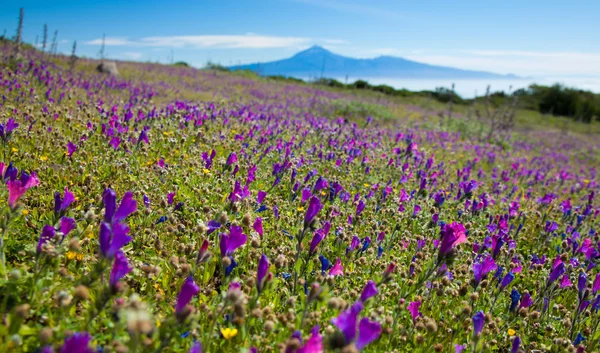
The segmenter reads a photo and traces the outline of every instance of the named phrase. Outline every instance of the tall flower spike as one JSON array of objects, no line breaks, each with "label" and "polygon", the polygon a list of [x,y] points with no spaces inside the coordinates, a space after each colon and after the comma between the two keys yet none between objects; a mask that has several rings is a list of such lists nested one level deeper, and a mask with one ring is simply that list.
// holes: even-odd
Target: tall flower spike
[{"label": "tall flower spike", "polygon": [[177,301],[175,307],[175,311],[177,314],[181,313],[190,302],[193,297],[199,293],[200,289],[194,281],[193,277],[189,276],[184,282],[178,295]]},{"label": "tall flower spike", "polygon": [[109,282],[111,287],[115,287],[120,280],[133,270],[129,265],[128,261],[123,251],[119,250],[116,254],[113,264],[113,267],[110,274]]},{"label": "tall flower spike", "polygon": [[472,318],[474,330],[475,335],[479,335],[482,331],[484,326],[485,320],[485,316],[483,312],[484,311],[479,311]]},{"label": "tall flower spike", "polygon": [[264,286],[269,267],[269,262],[267,257],[264,253],[259,260],[259,261],[257,273],[257,289],[260,294],[264,288]]},{"label": "tall flower spike", "polygon": [[304,222],[304,226],[305,228],[309,226],[315,218],[320,211],[321,211],[322,207],[320,200],[316,196],[312,196],[309,201],[309,205],[306,212]]}]

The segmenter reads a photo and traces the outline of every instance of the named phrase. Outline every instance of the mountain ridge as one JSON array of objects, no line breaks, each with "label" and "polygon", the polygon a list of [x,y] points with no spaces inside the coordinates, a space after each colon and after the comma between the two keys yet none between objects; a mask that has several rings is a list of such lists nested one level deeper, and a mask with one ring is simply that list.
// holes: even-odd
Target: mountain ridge
[{"label": "mountain ridge", "polygon": [[289,58],[263,63],[259,63],[231,66],[230,70],[250,70],[266,76],[276,75],[289,76],[301,78],[328,77],[340,77],[349,76],[355,78],[385,77],[394,78],[437,79],[441,78],[456,79],[496,79],[519,78],[511,74],[505,75],[482,71],[460,69],[446,66],[426,64],[399,57],[385,55],[370,59],[362,59],[347,57],[332,52],[320,46],[316,45],[299,52]]}]

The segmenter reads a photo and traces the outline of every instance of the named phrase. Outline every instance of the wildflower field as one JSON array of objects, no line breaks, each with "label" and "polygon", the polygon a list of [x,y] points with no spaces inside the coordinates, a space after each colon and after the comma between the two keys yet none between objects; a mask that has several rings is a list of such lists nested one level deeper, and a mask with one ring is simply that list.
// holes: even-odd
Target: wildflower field
[{"label": "wildflower field", "polygon": [[120,77],[95,73],[97,61],[81,60],[69,66],[69,59],[26,50],[18,61],[10,57],[11,47],[3,46],[0,67],[0,170],[3,180],[0,246],[0,352],[297,352],[591,352],[599,350],[600,294],[598,218],[598,140],[540,128],[523,135],[517,130],[502,141],[482,141],[460,125],[438,124],[438,117],[419,106],[403,104],[376,94],[366,95],[233,73],[151,64],[119,63]]}]

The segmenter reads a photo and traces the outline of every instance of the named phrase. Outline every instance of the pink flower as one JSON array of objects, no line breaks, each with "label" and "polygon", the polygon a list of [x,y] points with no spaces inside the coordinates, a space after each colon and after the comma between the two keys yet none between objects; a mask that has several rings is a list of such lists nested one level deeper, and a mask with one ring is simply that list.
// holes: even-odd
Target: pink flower
[{"label": "pink flower", "polygon": [[9,196],[8,203],[11,209],[14,209],[17,202],[25,193],[29,189],[38,185],[39,185],[39,180],[34,172],[30,175],[24,172],[21,172],[21,178],[18,180],[8,180],[7,185]]},{"label": "pink flower", "polygon": [[329,274],[329,275],[334,276],[343,276],[344,273],[342,272],[344,271],[340,258],[338,257],[333,267],[330,269]]}]

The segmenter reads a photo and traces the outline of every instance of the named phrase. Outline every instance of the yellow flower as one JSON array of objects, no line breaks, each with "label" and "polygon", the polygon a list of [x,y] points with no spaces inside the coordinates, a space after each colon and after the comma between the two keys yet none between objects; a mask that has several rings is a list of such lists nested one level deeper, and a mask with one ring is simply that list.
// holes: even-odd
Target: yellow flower
[{"label": "yellow flower", "polygon": [[296,209],[300,212],[304,211],[304,207],[299,207]]},{"label": "yellow flower", "polygon": [[29,214],[29,211],[25,209],[23,209],[22,212],[23,215],[26,216]]},{"label": "yellow flower", "polygon": [[19,151],[17,148],[13,147],[11,148],[13,149],[11,149],[13,153],[15,153]]},{"label": "yellow flower", "polygon": [[235,328],[221,328],[221,333],[226,340],[228,340],[236,336],[238,332],[239,331]]},{"label": "yellow flower", "polygon": [[583,180],[583,181],[585,184],[589,184],[590,182],[590,180],[586,179]]},{"label": "yellow flower", "polygon": [[204,174],[209,174],[210,172],[210,170],[205,168],[203,170]]},{"label": "yellow flower", "polygon": [[47,161],[48,160],[48,156],[41,156],[39,159],[42,161]]},{"label": "yellow flower", "polygon": [[327,195],[326,194],[326,193],[323,189],[321,192],[322,197],[323,196]]},{"label": "yellow flower", "polygon": [[512,337],[513,336],[517,333],[516,332],[514,329],[510,328],[509,330],[508,328],[508,335]]},{"label": "yellow flower", "polygon": [[78,254],[76,255],[77,261],[82,261],[84,259],[84,255],[82,254]]},{"label": "yellow flower", "polygon": [[72,251],[68,251],[66,254],[68,260],[73,260],[76,256],[77,254],[76,253]]},{"label": "yellow flower", "polygon": [[370,186],[367,182],[366,184],[365,182],[364,187],[368,187],[367,188]]}]

